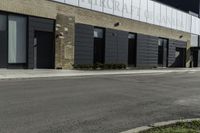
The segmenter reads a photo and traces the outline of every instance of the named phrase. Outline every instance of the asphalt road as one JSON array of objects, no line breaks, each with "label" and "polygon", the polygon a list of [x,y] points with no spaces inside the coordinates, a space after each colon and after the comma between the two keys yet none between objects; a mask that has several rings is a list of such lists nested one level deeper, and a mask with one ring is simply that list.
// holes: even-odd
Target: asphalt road
[{"label": "asphalt road", "polygon": [[196,73],[177,73],[159,74],[137,75],[98,76],[58,78],[10,80],[4,80],[0,81],[0,133],[116,133],[140,126],[162,121],[184,118],[195,118],[200,117],[200,72]]}]

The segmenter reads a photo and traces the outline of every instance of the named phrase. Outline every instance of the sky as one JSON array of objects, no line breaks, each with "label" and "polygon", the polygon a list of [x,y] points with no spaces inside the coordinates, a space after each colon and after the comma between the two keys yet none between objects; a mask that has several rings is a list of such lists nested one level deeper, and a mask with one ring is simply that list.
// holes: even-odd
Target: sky
[{"label": "sky", "polygon": [[200,0],[156,0],[167,4],[169,4],[179,9],[181,9],[187,12],[190,11],[197,13],[199,12],[199,2]]}]

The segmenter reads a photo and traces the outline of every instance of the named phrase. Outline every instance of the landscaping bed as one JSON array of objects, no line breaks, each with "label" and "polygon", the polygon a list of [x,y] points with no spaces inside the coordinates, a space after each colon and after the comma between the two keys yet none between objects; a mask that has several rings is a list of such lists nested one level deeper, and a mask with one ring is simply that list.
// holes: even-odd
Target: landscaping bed
[{"label": "landscaping bed", "polygon": [[179,122],[175,124],[165,126],[161,127],[157,127],[150,129],[146,131],[140,132],[141,133],[200,133],[200,121],[195,121],[191,122]]}]

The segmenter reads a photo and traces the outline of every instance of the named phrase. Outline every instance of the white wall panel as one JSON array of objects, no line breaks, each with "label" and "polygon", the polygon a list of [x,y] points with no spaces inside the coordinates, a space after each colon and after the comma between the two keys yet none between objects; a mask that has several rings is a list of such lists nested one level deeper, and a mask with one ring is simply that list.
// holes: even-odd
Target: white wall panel
[{"label": "white wall panel", "polygon": [[196,34],[196,21],[195,17],[192,16],[192,23],[191,32],[194,34]]},{"label": "white wall panel", "polygon": [[51,1],[55,1],[72,5],[79,6],[85,8],[110,14],[123,17],[126,18],[130,18],[134,20],[138,20],[140,21],[165,27],[183,31],[195,34],[199,34],[200,36],[200,19],[191,15],[178,10],[159,3],[155,2],[151,0],[53,0]]},{"label": "white wall panel", "polygon": [[200,23],[198,18],[197,17],[193,17],[192,15],[192,33],[195,34],[199,34],[199,30],[200,26],[199,25]]},{"label": "white wall panel", "polygon": [[63,3],[65,3],[65,0],[53,0],[55,1]]},{"label": "white wall panel", "polygon": [[167,27],[167,7],[165,5],[161,5],[161,20],[160,25],[163,26]]},{"label": "white wall panel", "polygon": [[140,5],[140,21],[145,22],[147,22],[148,8],[148,1],[146,0],[141,0]]},{"label": "white wall panel", "polygon": [[148,13],[147,22],[151,24],[155,23],[154,22],[154,5],[153,1],[149,0],[148,1]]},{"label": "white wall panel", "polygon": [[119,16],[123,16],[123,5],[124,7],[123,2],[125,0],[114,0],[114,15]]},{"label": "white wall panel", "polygon": [[92,0],[79,0],[79,6],[84,8],[91,9],[92,7]]},{"label": "white wall panel", "polygon": [[131,18],[131,14],[132,16],[131,12],[132,14],[132,8],[131,10],[132,6],[132,0],[124,0],[124,4],[123,13],[123,17],[127,18]]},{"label": "white wall panel", "polygon": [[198,45],[198,35],[192,34],[191,35],[191,46],[193,47],[197,47]]},{"label": "white wall panel", "polygon": [[191,28],[192,16],[188,14],[187,14],[186,18],[187,16],[186,26],[186,30],[187,32],[191,32]]},{"label": "white wall panel", "polygon": [[198,29],[197,35],[200,35],[200,19],[198,19],[198,26],[197,31]]},{"label": "white wall panel", "polygon": [[114,0],[102,0],[103,8],[103,12],[110,14],[114,14]]},{"label": "white wall panel", "polygon": [[102,0],[92,0],[92,8],[93,10],[102,12],[103,10]]},{"label": "white wall panel", "polygon": [[177,17],[176,22],[176,29],[181,30],[182,30],[183,24],[182,16],[182,12],[178,11],[177,10],[177,14],[176,19]]},{"label": "white wall panel", "polygon": [[154,2],[154,24],[156,25],[160,25],[161,19],[161,4]]},{"label": "white wall panel", "polygon": [[139,15],[140,17],[140,0],[132,0],[132,19],[137,20],[141,19],[140,18]]},{"label": "white wall panel", "polygon": [[171,28],[172,28],[172,8],[171,7],[167,7],[167,23],[166,27]]},{"label": "white wall panel", "polygon": [[182,13],[182,16],[183,26],[181,30],[184,31],[186,31],[187,19],[187,14],[186,13]]},{"label": "white wall panel", "polygon": [[196,32],[194,33],[199,34],[199,19],[195,17],[196,21]]},{"label": "white wall panel", "polygon": [[172,27],[173,29],[177,29],[176,23],[177,17],[177,10],[173,9],[172,10],[172,20],[171,24],[172,22]]},{"label": "white wall panel", "polygon": [[73,5],[78,6],[78,0],[61,0],[66,2],[65,3]]}]

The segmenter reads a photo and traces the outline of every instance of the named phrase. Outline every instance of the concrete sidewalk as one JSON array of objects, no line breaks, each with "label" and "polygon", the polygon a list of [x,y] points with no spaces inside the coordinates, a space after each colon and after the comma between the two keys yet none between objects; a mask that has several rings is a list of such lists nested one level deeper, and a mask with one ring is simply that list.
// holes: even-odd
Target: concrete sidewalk
[{"label": "concrete sidewalk", "polygon": [[182,72],[195,72],[200,71],[200,68],[180,68],[176,69],[175,68],[171,69],[158,69],[140,70],[98,70],[94,71],[90,70],[91,71],[83,70],[50,70],[44,69],[46,70],[40,69],[28,70],[24,70],[6,69],[0,69],[0,79],[13,79],[30,78],[36,78],[55,77],[65,77],[82,76],[86,76],[105,75],[121,75],[140,74],[148,74],[159,73],[163,73]]}]

